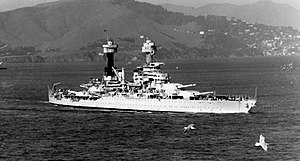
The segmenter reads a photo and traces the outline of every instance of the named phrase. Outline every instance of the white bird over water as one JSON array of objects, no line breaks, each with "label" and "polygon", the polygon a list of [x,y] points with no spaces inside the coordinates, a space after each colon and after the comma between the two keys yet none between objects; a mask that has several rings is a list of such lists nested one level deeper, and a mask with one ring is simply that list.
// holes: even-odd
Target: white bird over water
[{"label": "white bird over water", "polygon": [[196,129],[194,126],[193,128],[194,124],[191,124],[186,127],[184,127],[184,133],[188,132],[189,130]]},{"label": "white bird over water", "polygon": [[257,142],[256,141],[255,146],[261,146],[266,152],[268,148],[267,146],[269,145],[269,144],[265,142],[265,137],[261,135],[260,136],[259,142]]}]

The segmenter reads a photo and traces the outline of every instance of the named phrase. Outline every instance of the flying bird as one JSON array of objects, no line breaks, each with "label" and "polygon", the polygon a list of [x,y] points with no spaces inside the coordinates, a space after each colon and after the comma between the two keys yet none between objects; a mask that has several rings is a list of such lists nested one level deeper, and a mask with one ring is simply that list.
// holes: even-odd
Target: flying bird
[{"label": "flying bird", "polygon": [[266,152],[268,148],[267,146],[269,145],[269,144],[265,142],[265,137],[261,135],[260,136],[259,142],[257,142],[256,141],[255,146],[261,146]]},{"label": "flying bird", "polygon": [[194,124],[191,124],[186,127],[184,127],[184,133],[188,132],[189,130],[196,129],[194,126],[193,128]]}]

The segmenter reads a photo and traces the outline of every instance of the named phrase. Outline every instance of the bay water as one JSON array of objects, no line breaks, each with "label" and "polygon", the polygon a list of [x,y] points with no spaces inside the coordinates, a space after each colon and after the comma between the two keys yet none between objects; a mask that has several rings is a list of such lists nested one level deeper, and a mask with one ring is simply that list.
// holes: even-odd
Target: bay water
[{"label": "bay water", "polygon": [[[256,85],[258,90],[258,100],[256,106],[247,114],[201,114],[181,113],[124,111],[96,109],[89,109],[55,106],[47,102],[47,87],[51,87],[53,83],[61,82],[60,88],[80,89],[79,84],[88,82],[91,78],[102,77],[105,62],[48,63],[7,64],[8,69],[0,71],[0,160],[300,160],[300,57],[257,57],[253,58],[207,58],[200,60],[166,60],[163,70],[171,75],[172,81],[184,84],[196,83],[198,85],[192,89],[203,91],[215,91],[219,94],[244,95],[254,96]],[[143,62],[115,62],[116,66],[126,68],[125,78],[131,81],[133,69]],[[261,148],[253,145],[258,141],[261,134],[265,136],[266,140],[270,145],[267,153]],[[183,134],[183,127],[195,123],[195,129]]]}]

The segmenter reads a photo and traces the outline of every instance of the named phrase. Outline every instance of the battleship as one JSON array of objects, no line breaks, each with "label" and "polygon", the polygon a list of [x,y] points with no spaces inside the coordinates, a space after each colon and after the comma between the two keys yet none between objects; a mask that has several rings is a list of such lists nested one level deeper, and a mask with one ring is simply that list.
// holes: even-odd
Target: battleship
[{"label": "battleship", "polygon": [[49,102],[54,105],[78,107],[81,108],[94,108],[114,110],[144,111],[151,112],[155,111],[164,112],[175,112],[198,113],[248,113],[253,106],[254,108],[256,101],[256,89],[254,97],[233,95],[217,95],[215,91],[208,91],[202,92],[189,89],[197,84],[190,84],[172,83],[170,75],[162,70],[164,63],[156,61],[154,56],[156,55],[157,51],[156,43],[148,39],[143,43],[141,55],[145,56],[145,64],[136,67],[136,68],[133,72],[132,80],[129,81],[125,79],[125,68],[118,69],[114,64],[114,55],[118,49],[118,45],[111,40],[108,40],[103,46],[103,53],[107,58],[107,65],[104,69],[104,75],[100,78],[95,78],[86,83],[79,85],[83,89],[79,91],[68,89],[60,89],[56,87],[61,83],[54,83],[51,89],[48,86],[48,92]]}]

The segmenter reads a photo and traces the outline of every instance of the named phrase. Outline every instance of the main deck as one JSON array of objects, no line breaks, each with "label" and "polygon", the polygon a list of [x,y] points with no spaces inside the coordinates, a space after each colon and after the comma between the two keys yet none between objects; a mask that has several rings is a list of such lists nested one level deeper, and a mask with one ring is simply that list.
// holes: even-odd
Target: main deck
[{"label": "main deck", "polygon": [[114,109],[126,110],[155,111],[178,112],[204,113],[248,113],[253,106],[254,106],[256,101],[254,100],[231,101],[227,100],[195,100],[173,99],[160,99],[136,98],[132,98],[121,96],[111,96],[103,97],[95,99],[95,98],[84,99],[64,98],[56,98],[53,96],[49,96],[49,102],[58,105],[69,106],[93,108]]}]

